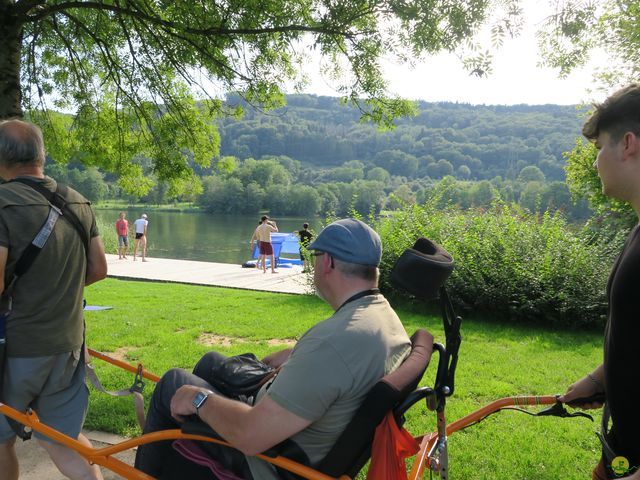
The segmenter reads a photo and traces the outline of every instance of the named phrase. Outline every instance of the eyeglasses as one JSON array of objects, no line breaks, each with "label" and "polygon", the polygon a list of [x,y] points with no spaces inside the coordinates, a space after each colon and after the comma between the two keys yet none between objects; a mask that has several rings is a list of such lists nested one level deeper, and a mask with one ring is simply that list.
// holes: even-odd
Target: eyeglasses
[{"label": "eyeglasses", "polygon": [[[313,257],[318,257],[327,254],[327,252],[318,251],[314,251],[309,254]],[[333,256],[330,256],[331,261],[330,266],[333,270],[334,266],[334,261]]]}]

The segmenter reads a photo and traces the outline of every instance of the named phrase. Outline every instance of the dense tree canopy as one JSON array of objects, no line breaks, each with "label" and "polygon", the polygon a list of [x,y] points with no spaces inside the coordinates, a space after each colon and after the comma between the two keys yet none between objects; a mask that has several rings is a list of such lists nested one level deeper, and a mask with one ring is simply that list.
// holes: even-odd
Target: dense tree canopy
[{"label": "dense tree canopy", "polygon": [[637,80],[640,73],[640,4],[635,0],[602,0],[595,2],[579,0],[568,0],[559,5],[555,14],[549,17],[547,23],[540,31],[539,36],[545,63],[558,69],[563,74],[567,74],[574,68],[585,64],[595,49],[605,50],[606,55],[606,64],[599,65],[597,75],[606,85],[619,85]]},{"label": "dense tree canopy", "polygon": [[[322,55],[324,73],[346,100],[358,106],[363,116],[386,126],[394,118],[412,112],[409,102],[387,96],[387,86],[381,72],[380,58],[384,55],[414,61],[423,54],[455,49],[491,18],[505,20],[495,24],[502,35],[516,24],[509,19],[519,13],[516,0],[496,2],[500,9],[490,11],[491,3],[484,0],[451,1],[447,0],[370,0],[285,2],[276,0],[171,1],[133,0],[0,0],[0,119],[28,115],[44,127],[49,153],[60,161],[75,159],[119,173],[126,188],[142,190],[150,188],[149,178],[140,166],[130,160],[140,153],[153,160],[153,176],[163,181],[188,177],[194,165],[207,165],[218,151],[219,138],[209,119],[217,115],[238,111],[218,100],[214,93],[237,92],[245,99],[267,108],[282,105],[282,90],[287,83],[302,85],[308,52],[312,50]],[[484,56],[470,57],[468,67],[482,72]],[[72,114],[68,116],[55,115],[55,110]]]},{"label": "dense tree canopy", "polygon": [[[564,153],[573,147],[583,121],[575,106],[544,105],[538,106],[521,105],[511,106],[473,105],[443,102],[435,103],[418,102],[420,113],[413,117],[399,120],[393,131],[381,131],[374,126],[360,123],[357,109],[343,107],[336,98],[307,95],[286,95],[287,106],[267,113],[247,107],[243,118],[220,118],[221,153],[242,159],[276,155],[294,158],[304,165],[322,169],[335,168],[324,175],[323,179],[341,181],[351,175],[350,180],[362,174],[362,165],[367,179],[371,167],[381,167],[388,175],[412,178],[455,176],[461,179],[490,179],[498,175],[515,179],[524,167],[533,166],[543,175],[538,180],[564,180]],[[231,103],[241,101],[230,96]]]},{"label": "dense tree canopy", "polygon": [[[597,2],[586,2],[579,0],[571,0],[562,3],[562,8],[548,19],[548,23],[539,35],[546,65],[558,68],[562,74],[567,74],[577,67],[585,64],[592,56],[593,52],[599,50],[605,54],[599,57],[607,60],[598,65],[594,75],[597,82],[593,87],[603,87],[597,97],[601,101],[607,96],[603,91],[611,92],[623,85],[638,81],[640,73],[640,4],[635,0],[604,0]],[[628,229],[637,223],[637,218],[628,204],[606,197],[601,190],[601,183],[593,164],[597,153],[595,147],[580,137],[572,151],[567,154],[567,182],[574,196],[587,199],[598,215],[613,213],[620,225]]]},{"label": "dense tree canopy", "polygon": [[[486,208],[497,201],[516,202],[533,212],[561,211],[573,220],[584,219],[589,214],[584,201],[574,205],[563,179],[564,152],[574,146],[580,123],[574,106],[476,106],[446,103],[420,105],[425,114],[401,121],[394,131],[378,131],[373,126],[359,124],[356,109],[340,107],[338,99],[305,95],[287,96],[287,109],[265,114],[249,109],[242,120],[220,119],[220,130],[224,136],[222,155],[209,167],[194,167],[197,182],[186,182],[181,190],[161,180],[145,195],[130,195],[116,184],[117,176],[100,172],[76,162],[65,166],[51,162],[46,166],[46,172],[76,187],[94,202],[104,198],[159,204],[175,201],[195,203],[214,213],[256,213],[266,210],[278,215],[347,215],[356,209],[363,215],[439,197],[442,205],[455,204],[465,208]],[[227,155],[238,150],[242,138],[258,136],[257,132],[265,128],[274,131],[258,144],[244,145],[248,152],[262,153],[260,157]],[[352,147],[336,157],[326,155],[333,145],[342,143],[351,138]],[[143,170],[153,175],[150,158],[138,155],[134,160]],[[408,159],[418,160],[418,169],[395,169]],[[591,165],[593,158],[587,161],[595,185],[599,188],[599,181]],[[522,132],[529,132],[525,140],[521,138]],[[284,153],[300,155],[294,159]]]}]

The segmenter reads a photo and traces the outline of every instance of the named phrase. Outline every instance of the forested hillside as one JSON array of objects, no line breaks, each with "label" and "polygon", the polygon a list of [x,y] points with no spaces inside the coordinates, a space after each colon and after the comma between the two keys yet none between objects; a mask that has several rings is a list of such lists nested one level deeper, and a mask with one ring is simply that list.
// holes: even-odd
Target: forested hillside
[{"label": "forested hillside", "polygon": [[239,118],[226,117],[219,120],[221,155],[212,157],[210,168],[191,164],[197,175],[178,192],[156,178],[153,159],[140,156],[132,159],[156,186],[140,199],[122,189],[115,176],[103,177],[99,171],[72,162],[69,168],[49,164],[48,173],[74,185],[92,200],[115,198],[159,204],[176,200],[194,202],[211,213],[254,213],[265,210],[278,215],[345,215],[353,209],[365,214],[386,209],[396,209],[405,204],[421,203],[438,195],[442,204],[456,204],[463,208],[490,206],[496,199],[518,203],[531,212],[562,211],[572,219],[582,219],[590,215],[584,203],[574,205],[566,185],[563,153],[571,150],[580,134],[582,120],[580,110],[574,106],[478,106],[448,103],[419,103],[417,116],[400,120],[394,130],[380,131],[370,124],[359,122],[360,112],[342,104],[335,98],[306,95],[287,96],[287,107],[267,113],[255,110],[236,97],[228,97],[229,107],[242,106],[246,114]]},{"label": "forested hillside", "polygon": [[[221,121],[221,154],[234,156],[240,159],[284,155],[302,162],[304,166],[319,168],[336,167],[352,160],[362,161],[367,167],[380,166],[391,174],[412,178],[454,176],[460,179],[490,179],[497,176],[514,180],[525,166],[534,165],[540,168],[547,180],[564,180],[564,152],[571,149],[580,133],[581,113],[575,106],[544,105],[540,106],[477,106],[466,104],[420,102],[418,116],[399,121],[396,130],[380,132],[372,125],[358,123],[359,113],[356,109],[343,107],[336,98],[305,95],[287,96],[287,107],[265,114],[249,108],[241,120],[227,119]],[[230,103],[241,103],[239,99],[230,97]]]}]

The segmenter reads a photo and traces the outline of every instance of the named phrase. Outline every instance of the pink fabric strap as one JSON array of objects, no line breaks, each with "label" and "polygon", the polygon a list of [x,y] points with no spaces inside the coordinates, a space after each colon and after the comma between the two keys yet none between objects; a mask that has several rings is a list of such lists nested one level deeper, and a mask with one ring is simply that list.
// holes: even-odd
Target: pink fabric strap
[{"label": "pink fabric strap", "polygon": [[182,439],[180,440],[176,440],[172,443],[172,447],[185,458],[199,465],[209,468],[218,480],[244,480],[227,469],[219,462],[207,454],[199,445],[192,441]]}]

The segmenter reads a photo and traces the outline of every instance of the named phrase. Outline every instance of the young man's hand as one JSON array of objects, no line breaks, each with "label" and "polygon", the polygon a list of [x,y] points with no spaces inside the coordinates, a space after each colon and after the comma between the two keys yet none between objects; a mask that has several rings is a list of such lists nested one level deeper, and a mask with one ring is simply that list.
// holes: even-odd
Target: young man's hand
[{"label": "young man's hand", "polygon": [[597,384],[591,377],[585,376],[568,387],[566,393],[558,398],[559,401],[567,404],[573,407],[578,407],[584,409],[594,409],[602,407],[603,403],[598,401],[594,401],[586,403],[575,403],[575,400],[592,397],[602,392],[602,387]]}]

